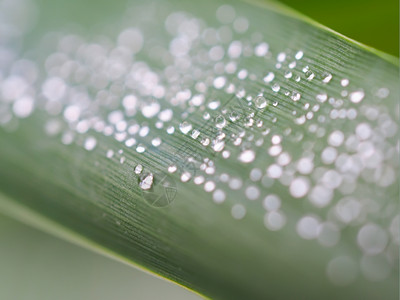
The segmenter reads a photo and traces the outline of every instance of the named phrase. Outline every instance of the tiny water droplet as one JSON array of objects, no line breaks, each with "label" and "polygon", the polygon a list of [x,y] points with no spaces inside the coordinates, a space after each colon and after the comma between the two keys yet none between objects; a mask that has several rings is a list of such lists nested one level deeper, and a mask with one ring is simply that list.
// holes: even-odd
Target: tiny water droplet
[{"label": "tiny water droplet", "polygon": [[274,92],[278,92],[280,89],[280,85],[276,83],[271,87]]},{"label": "tiny water droplet", "polygon": [[143,166],[139,164],[135,167],[134,171],[135,173],[136,174],[140,174],[142,172],[143,168]]},{"label": "tiny water droplet", "polygon": [[229,119],[233,122],[237,121],[240,117],[240,114],[235,111],[232,111],[229,116]]},{"label": "tiny water droplet", "polygon": [[342,87],[345,87],[349,85],[349,80],[347,79],[342,79],[341,82],[340,81]]},{"label": "tiny water droplet", "polygon": [[240,154],[238,158],[239,160],[240,161],[244,163],[249,163],[253,161],[254,161],[255,157],[255,152],[253,150],[249,149],[245,150]]},{"label": "tiny water droplet", "polygon": [[294,69],[296,66],[296,61],[292,61],[294,62],[289,63],[288,67],[291,69]]},{"label": "tiny water droplet", "polygon": [[286,71],[284,75],[285,78],[290,79],[292,76],[292,72],[290,71]]},{"label": "tiny water droplet", "polygon": [[354,103],[358,103],[362,101],[365,95],[363,90],[359,90],[355,91],[349,94],[350,101],[352,101]]},{"label": "tiny water droplet", "polygon": [[173,173],[177,171],[177,166],[173,164],[168,167],[168,171],[169,173]]},{"label": "tiny water droplet", "polygon": [[227,123],[225,118],[221,115],[218,115],[215,120],[215,124],[217,128],[221,129],[225,127]]},{"label": "tiny water droplet", "polygon": [[139,144],[136,149],[137,152],[140,153],[146,152],[145,151],[146,149],[144,145],[140,144]]},{"label": "tiny water droplet", "polygon": [[327,72],[323,72],[322,75],[322,82],[325,83],[329,83],[331,80],[333,76],[331,76],[333,75]]},{"label": "tiny water droplet", "polygon": [[194,129],[191,134],[191,136],[193,139],[197,139],[201,132],[199,130],[195,129]]},{"label": "tiny water droplet", "polygon": [[225,142],[221,140],[215,140],[214,142],[213,140],[213,144],[212,146],[213,150],[217,152],[221,152],[224,148],[225,144]]},{"label": "tiny water droplet", "polygon": [[297,60],[300,60],[303,56],[304,55],[303,50],[302,52],[301,50],[297,52],[295,56],[296,61]]},{"label": "tiny water droplet", "polygon": [[186,121],[182,122],[179,126],[180,131],[185,134],[187,134],[191,129],[192,131],[192,125]]},{"label": "tiny water droplet", "polygon": [[315,77],[315,74],[311,71],[309,70],[305,72],[306,79],[310,81]]},{"label": "tiny water droplet", "polygon": [[316,97],[317,100],[322,103],[326,101],[328,98],[327,94],[325,93],[320,93],[322,94],[317,94]]},{"label": "tiny water droplet", "polygon": [[183,182],[187,182],[191,179],[191,175],[190,173],[186,171],[187,172],[183,172],[181,176],[181,181]]},{"label": "tiny water droplet", "polygon": [[267,101],[264,97],[260,95],[261,96],[257,96],[254,100],[255,106],[260,109],[262,109],[266,107],[267,105]]},{"label": "tiny water droplet", "polygon": [[300,100],[301,96],[301,94],[299,92],[295,91],[293,91],[291,97],[291,98],[293,101],[297,101]]},{"label": "tiny water droplet", "polygon": [[263,79],[265,83],[268,83],[272,81],[275,77],[274,73],[273,72],[269,72]]}]

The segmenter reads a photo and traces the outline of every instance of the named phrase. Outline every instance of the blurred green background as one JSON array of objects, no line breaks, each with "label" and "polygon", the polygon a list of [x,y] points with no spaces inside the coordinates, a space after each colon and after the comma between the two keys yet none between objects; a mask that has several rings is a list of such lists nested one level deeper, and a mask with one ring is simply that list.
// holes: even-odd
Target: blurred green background
[{"label": "blurred green background", "polygon": [[82,248],[61,240],[0,215],[0,299],[9,300],[93,300],[164,299],[178,300],[183,299],[191,300],[200,299],[198,296],[182,288],[110,259],[99,255]]}]

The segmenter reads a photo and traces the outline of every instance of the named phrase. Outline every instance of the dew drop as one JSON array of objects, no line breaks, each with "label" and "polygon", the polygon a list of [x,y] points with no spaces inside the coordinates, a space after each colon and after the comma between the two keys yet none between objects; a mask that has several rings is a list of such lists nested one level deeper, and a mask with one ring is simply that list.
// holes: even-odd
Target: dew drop
[{"label": "dew drop", "polygon": [[226,195],[224,191],[220,189],[216,189],[213,194],[213,198],[214,202],[219,204],[225,201]]},{"label": "dew drop", "polygon": [[134,172],[136,174],[140,174],[142,172],[143,168],[143,166],[139,164],[135,167]]},{"label": "dew drop", "polygon": [[239,220],[244,218],[246,213],[246,210],[244,206],[240,204],[236,204],[232,207],[231,211],[232,217],[235,219]]},{"label": "dew drop", "polygon": [[222,115],[218,115],[215,119],[215,124],[217,128],[221,129],[225,127],[227,123],[225,118]]},{"label": "dew drop", "polygon": [[255,157],[256,156],[254,151],[250,149],[246,149],[248,150],[245,150],[239,155],[238,160],[244,163],[249,163],[253,161],[254,161]]},{"label": "dew drop", "polygon": [[168,171],[169,173],[173,173],[177,171],[177,166],[173,164],[169,166],[168,167]]},{"label": "dew drop", "polygon": [[254,100],[255,106],[260,109],[262,109],[266,107],[267,105],[267,100],[262,96],[257,96]]},{"label": "dew drop", "polygon": [[311,71],[309,70],[305,72],[306,79],[309,81],[313,80],[315,76],[315,74]]},{"label": "dew drop", "polygon": [[317,238],[318,234],[318,232],[319,222],[317,218],[312,216],[305,216],[301,218],[297,224],[296,228],[299,235],[301,238],[309,240]]},{"label": "dew drop", "polygon": [[385,248],[387,244],[389,239],[387,234],[385,230],[378,225],[372,223],[368,223],[362,227],[358,233],[357,237],[357,241],[359,246],[366,254],[371,255],[375,255],[381,253]]},{"label": "dew drop", "polygon": [[289,188],[290,193],[293,197],[298,198],[304,197],[308,192],[310,187],[310,184],[308,179],[304,177],[298,177],[291,182]]},{"label": "dew drop", "polygon": [[141,179],[139,185],[142,190],[147,190],[151,189],[153,182],[153,174],[151,173],[149,173]]},{"label": "dew drop", "polygon": [[304,55],[303,51],[299,50],[301,51],[299,51],[295,54],[295,58],[296,60],[300,60],[303,56]]},{"label": "dew drop", "polygon": [[277,231],[283,228],[286,223],[286,218],[284,214],[282,212],[278,211],[270,211],[272,212],[268,212],[264,217],[264,223],[266,227],[267,228],[272,231]]},{"label": "dew drop", "polygon": [[186,121],[182,122],[179,126],[180,131],[185,134],[187,134],[191,129],[192,131],[192,125]]},{"label": "dew drop", "polygon": [[290,79],[292,76],[293,75],[291,71],[286,71],[284,75],[285,78]]},{"label": "dew drop", "polygon": [[333,75],[327,72],[323,72],[322,75],[322,82],[325,83],[329,83],[331,80],[333,76],[331,76]]},{"label": "dew drop", "polygon": [[358,103],[362,101],[363,100],[365,95],[363,90],[358,90],[356,91],[355,91],[349,94],[349,97],[350,101],[354,103]]},{"label": "dew drop", "polygon": [[301,96],[301,94],[299,92],[295,91],[293,91],[291,97],[291,98],[293,101],[297,101],[300,100]]},{"label": "dew drop", "polygon": [[342,79],[341,82],[340,81],[342,87],[345,87],[349,85],[349,80],[347,79]]},{"label": "dew drop", "polygon": [[273,72],[269,72],[263,79],[265,83],[270,83],[275,77],[275,76]]},{"label": "dew drop", "polygon": [[271,89],[273,90],[271,91],[278,92],[279,92],[280,88],[280,85],[276,83],[273,85],[272,85]]},{"label": "dew drop", "polygon": [[84,148],[89,151],[91,151],[95,148],[97,144],[97,140],[93,137],[90,137],[86,138],[86,139],[84,143]]}]

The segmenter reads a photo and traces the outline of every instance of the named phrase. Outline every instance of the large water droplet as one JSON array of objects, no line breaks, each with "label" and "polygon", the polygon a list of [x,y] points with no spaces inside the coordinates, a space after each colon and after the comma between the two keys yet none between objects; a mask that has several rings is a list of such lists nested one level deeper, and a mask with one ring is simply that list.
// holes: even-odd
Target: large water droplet
[{"label": "large water droplet", "polygon": [[141,179],[139,184],[140,188],[144,190],[148,190],[152,187],[153,181],[153,174],[151,173],[149,173]]}]

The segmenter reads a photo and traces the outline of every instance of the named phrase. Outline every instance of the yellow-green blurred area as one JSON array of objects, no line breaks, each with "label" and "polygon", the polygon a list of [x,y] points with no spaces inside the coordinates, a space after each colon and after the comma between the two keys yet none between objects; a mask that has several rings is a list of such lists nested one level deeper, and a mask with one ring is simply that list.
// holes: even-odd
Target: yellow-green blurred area
[{"label": "yellow-green blurred area", "polygon": [[0,215],[0,299],[9,300],[72,300],[95,300],[156,299],[193,300],[201,298],[182,288],[125,265],[53,237],[10,219]]},{"label": "yellow-green blurred area", "polygon": [[284,3],[293,8],[314,19],[324,25],[359,42],[399,57],[399,0],[336,0],[332,1],[310,0],[298,1],[300,0],[280,0]]}]

